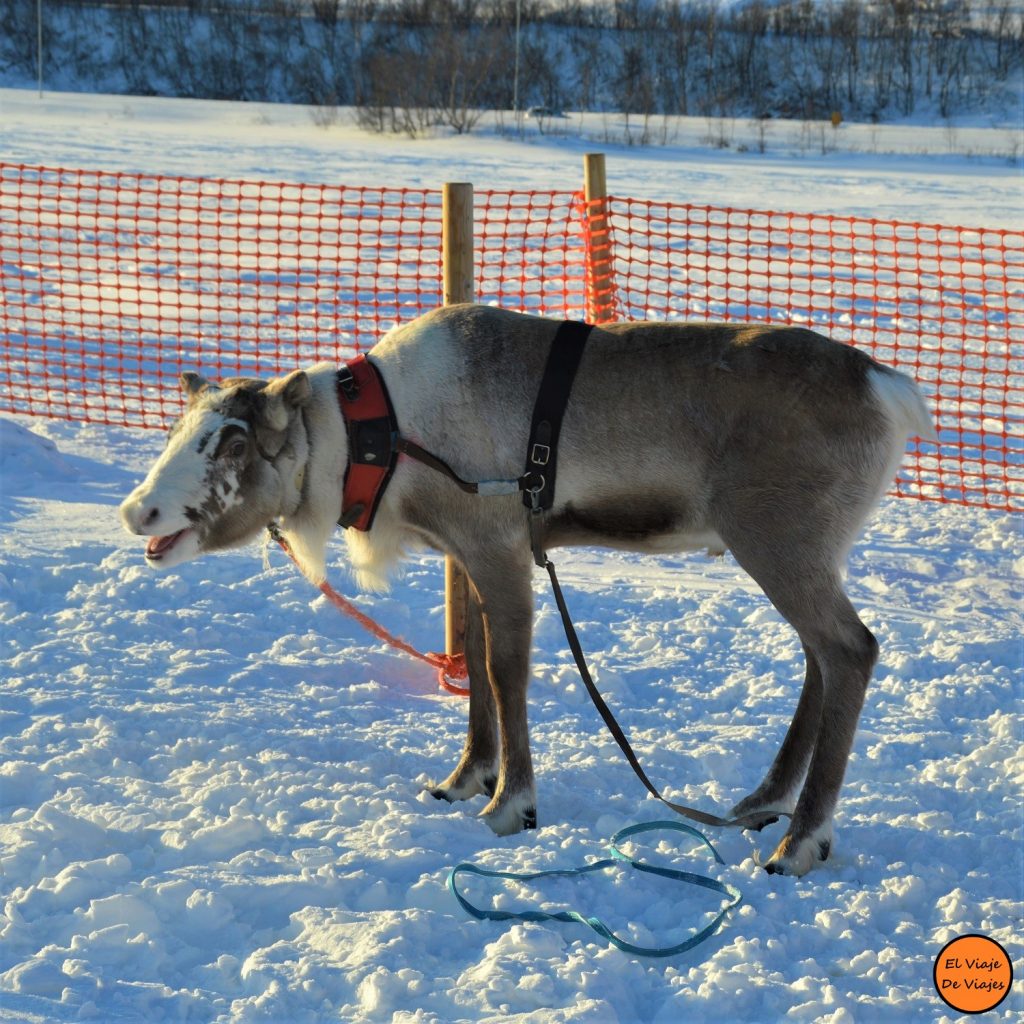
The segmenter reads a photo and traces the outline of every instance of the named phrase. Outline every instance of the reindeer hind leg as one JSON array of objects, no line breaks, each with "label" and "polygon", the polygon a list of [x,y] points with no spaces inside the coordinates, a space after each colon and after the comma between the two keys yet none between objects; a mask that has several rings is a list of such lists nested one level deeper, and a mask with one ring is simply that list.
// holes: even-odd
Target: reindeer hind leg
[{"label": "reindeer hind leg", "polygon": [[730,816],[735,817],[762,814],[766,815],[764,821],[756,826],[758,830],[778,820],[778,814],[792,814],[812,754],[819,729],[823,697],[821,670],[813,653],[804,645],[806,668],[805,679],[796,710],[781,747],[771,767],[758,787],[731,809]]},{"label": "reindeer hind leg", "polygon": [[802,875],[818,860],[827,859],[832,845],[832,818],[844,777],[867,688],[878,654],[878,645],[874,636],[862,623],[844,594],[838,591],[826,616],[829,628],[809,636],[808,643],[822,667],[823,705],[820,724],[809,768],[787,833],[765,865],[769,873]]},{"label": "reindeer hind leg", "polygon": [[771,810],[777,800],[779,810],[792,796],[806,767],[806,774],[786,835],[764,866],[771,873],[802,875],[831,851],[832,821],[870,676],[877,658],[878,644],[857,616],[842,587],[835,552],[823,544],[811,542],[812,533],[788,538],[791,546],[783,557],[776,545],[759,542],[748,533],[728,543],[735,556],[799,635],[808,657],[807,679],[794,719],[774,763],[761,786],[735,809]]}]

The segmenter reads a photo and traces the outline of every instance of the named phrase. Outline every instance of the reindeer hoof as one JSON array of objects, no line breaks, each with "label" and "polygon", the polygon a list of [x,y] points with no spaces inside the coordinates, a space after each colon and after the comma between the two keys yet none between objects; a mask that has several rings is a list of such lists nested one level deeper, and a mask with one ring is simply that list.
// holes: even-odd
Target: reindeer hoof
[{"label": "reindeer hoof", "polygon": [[536,829],[537,821],[535,799],[531,792],[504,801],[497,807],[494,801],[480,814],[494,833],[501,836],[511,835],[527,829]]},{"label": "reindeer hoof", "polygon": [[491,798],[494,792],[496,777],[490,764],[483,765],[462,764],[441,784],[428,787],[428,791],[434,798],[451,803],[469,799],[484,792]]},{"label": "reindeer hoof", "polygon": [[771,874],[801,876],[805,874],[817,863],[823,862],[828,858],[831,848],[831,839],[830,830],[822,830],[825,834],[807,836],[801,839],[796,839],[791,835],[786,835],[764,866],[767,873]]},{"label": "reindeer hoof", "polygon": [[755,831],[759,833],[766,827],[779,821],[779,816],[771,816],[754,825],[745,826],[747,830]]}]

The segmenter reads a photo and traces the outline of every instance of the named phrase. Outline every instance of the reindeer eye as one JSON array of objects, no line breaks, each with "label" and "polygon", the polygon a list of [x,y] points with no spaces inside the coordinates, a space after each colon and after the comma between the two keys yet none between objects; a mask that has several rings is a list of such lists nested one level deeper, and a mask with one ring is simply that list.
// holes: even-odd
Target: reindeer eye
[{"label": "reindeer eye", "polygon": [[229,426],[222,433],[213,457],[218,460],[236,460],[241,458],[246,454],[248,447],[248,440],[244,431],[235,426]]},{"label": "reindeer eye", "polygon": [[221,454],[222,457],[230,459],[240,459],[245,453],[248,445],[244,439],[239,438],[232,441]]}]

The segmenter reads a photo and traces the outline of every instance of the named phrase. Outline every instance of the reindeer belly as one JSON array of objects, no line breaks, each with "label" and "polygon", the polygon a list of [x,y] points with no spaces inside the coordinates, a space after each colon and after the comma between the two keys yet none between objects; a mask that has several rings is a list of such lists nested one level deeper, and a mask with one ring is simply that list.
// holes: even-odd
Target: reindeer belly
[{"label": "reindeer belly", "polygon": [[616,502],[584,504],[579,506],[569,503],[551,515],[547,533],[548,542],[551,546],[596,545],[653,553],[706,550],[720,554],[726,545],[714,530],[694,520],[680,501],[647,497]]}]

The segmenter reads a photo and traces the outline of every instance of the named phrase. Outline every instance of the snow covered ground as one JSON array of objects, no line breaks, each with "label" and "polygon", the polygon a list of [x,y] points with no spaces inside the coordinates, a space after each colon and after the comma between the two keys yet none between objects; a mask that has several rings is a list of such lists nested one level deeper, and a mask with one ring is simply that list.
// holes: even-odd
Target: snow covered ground
[{"label": "snow covered ground", "polygon": [[[442,806],[422,789],[454,766],[464,737],[465,702],[437,693],[430,671],[369,639],[318,596],[275,549],[211,557],[159,576],[145,569],[138,542],[120,531],[115,508],[162,445],[158,434],[27,418],[0,420],[0,894],[0,1020],[525,1022],[954,1021],[932,986],[932,961],[950,937],[978,930],[1008,947],[1021,978],[1023,872],[1021,518],[952,506],[889,499],[851,557],[851,596],[883,647],[849,768],[831,860],[801,880],[768,876],[753,863],[782,833],[713,833],[727,866],[716,868],[689,843],[656,836],[634,846],[649,859],[713,875],[741,888],[745,901],[714,938],[691,953],[658,962],[625,956],[577,925],[480,923],[466,918],[444,887],[447,870],[461,859],[513,871],[576,865],[604,854],[604,842],[622,825],[666,816],[635,781],[578,683],[540,573],[531,714],[540,799],[538,831],[499,840],[473,815],[483,802]],[[721,811],[753,787],[774,754],[795,704],[803,668],[796,638],[729,556],[645,558],[586,549],[556,557],[597,681],[665,795]],[[465,179],[484,187],[575,185],[582,144],[569,140],[439,139],[417,142],[372,139],[340,127],[326,132],[289,110],[99,97],[48,97],[0,91],[0,159],[57,165],[402,186]],[[615,193],[995,226],[1022,222],[1019,173],[1005,162],[840,153],[783,161],[683,147],[608,150]],[[477,903],[586,909],[641,944],[678,943],[717,905],[706,894],[624,870],[578,881],[467,885]],[[362,596],[359,604],[423,650],[438,647],[443,630],[440,559],[422,554],[388,596]],[[988,1019],[1018,1020],[1024,1006],[1020,985]],[[343,565],[331,577],[351,593]]]}]

